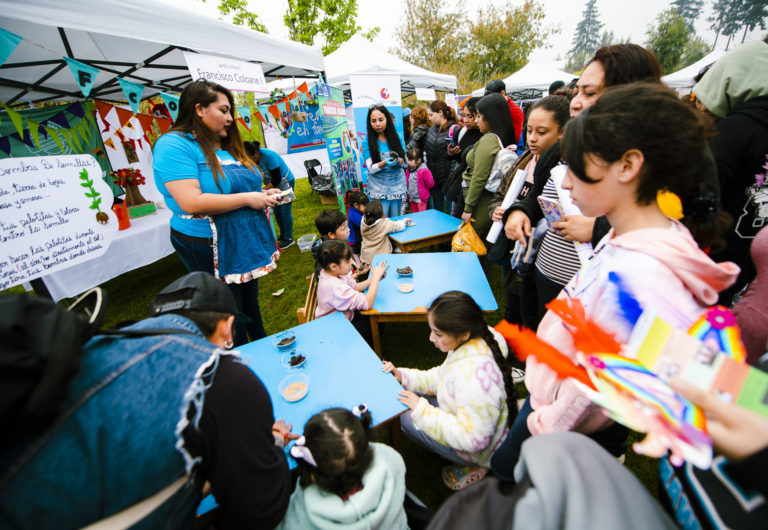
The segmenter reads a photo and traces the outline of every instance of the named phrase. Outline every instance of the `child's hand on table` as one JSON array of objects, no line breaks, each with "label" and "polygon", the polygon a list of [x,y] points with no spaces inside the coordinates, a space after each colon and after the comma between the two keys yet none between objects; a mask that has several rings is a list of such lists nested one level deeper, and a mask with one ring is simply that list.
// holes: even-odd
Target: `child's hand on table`
[{"label": "child's hand on table", "polygon": [[405,218],[403,219],[404,221],[406,226],[412,226],[413,224],[413,222],[411,218]]},{"label": "child's hand on table", "polygon": [[291,432],[292,424],[286,424],[282,419],[277,421],[273,424],[272,431],[273,435],[278,441],[282,441],[281,447],[285,447],[289,441],[298,439],[300,436],[297,434]]},{"label": "child's hand on table", "polygon": [[356,280],[358,278],[363,275],[367,274],[370,269],[370,265],[366,263],[352,275],[352,278]]},{"label": "child's hand on table", "polygon": [[379,265],[372,269],[371,274],[372,279],[379,280],[384,277],[386,272],[389,267],[387,266],[386,261],[382,261]]},{"label": "child's hand on table", "polygon": [[398,382],[402,384],[402,374],[391,362],[387,361],[383,361],[382,370],[386,373],[392,373],[395,378]]},{"label": "child's hand on table", "polygon": [[407,406],[409,409],[414,410],[419,402],[420,397],[412,391],[402,390],[399,394],[398,398],[400,402]]}]

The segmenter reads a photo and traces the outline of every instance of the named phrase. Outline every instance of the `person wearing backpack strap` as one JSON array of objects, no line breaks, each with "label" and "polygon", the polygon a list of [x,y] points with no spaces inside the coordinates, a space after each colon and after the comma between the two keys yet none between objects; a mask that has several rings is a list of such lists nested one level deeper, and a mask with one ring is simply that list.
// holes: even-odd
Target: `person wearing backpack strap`
[{"label": "person wearing backpack strap", "polygon": [[[24,444],[4,445],[0,458],[0,526],[12,528],[86,527],[191,528],[206,480],[210,483],[224,519],[230,527],[272,528],[278,524],[287,509],[290,493],[290,475],[281,445],[291,438],[290,426],[274,421],[270,397],[258,377],[226,348],[232,345],[232,328],[237,311],[235,301],[226,285],[206,272],[193,272],[165,287],[152,302],[152,316],[119,332],[128,336],[96,334],[83,348],[79,369],[71,378],[54,420]],[[149,333],[160,328],[165,334]]]},{"label": "person wearing backpack strap", "polygon": [[514,144],[514,130],[511,118],[507,110],[506,100],[499,94],[490,94],[478,100],[476,121],[483,136],[477,142],[467,157],[467,168],[463,175],[464,184],[463,191],[465,201],[464,208],[461,218],[466,223],[471,217],[474,221],[473,228],[483,240],[490,229],[491,223],[488,207],[493,196],[493,192],[485,188],[497,157],[504,153],[506,147]]},{"label": "person wearing backpack strap", "polygon": [[464,126],[461,130],[454,130],[453,141],[448,148],[448,154],[454,163],[454,167],[444,186],[444,191],[447,199],[453,203],[453,207],[451,211],[452,216],[459,218],[463,212],[464,200],[462,190],[463,174],[466,169],[466,159],[473,146],[483,135],[478,128],[475,120],[477,111],[476,105],[480,98],[472,97],[465,101],[460,112]]}]

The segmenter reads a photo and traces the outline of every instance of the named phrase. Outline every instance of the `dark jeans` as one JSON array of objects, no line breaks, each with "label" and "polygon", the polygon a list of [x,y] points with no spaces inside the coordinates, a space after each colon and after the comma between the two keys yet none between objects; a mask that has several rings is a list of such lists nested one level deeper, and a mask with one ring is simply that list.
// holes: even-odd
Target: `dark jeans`
[{"label": "dark jeans", "polygon": [[[234,345],[239,346],[255,340],[265,337],[266,333],[263,325],[258,302],[258,280],[254,280],[241,284],[227,284],[236,302],[238,311],[251,319],[249,323],[235,321],[235,330]],[[185,266],[190,272],[203,271],[214,275],[213,260],[213,251],[211,247],[205,244],[196,243],[178,238],[172,234],[171,242]]]},{"label": "dark jeans", "polygon": [[446,197],[443,191],[443,183],[437,184],[436,182],[434,186],[430,191],[429,207],[440,211],[445,213],[446,209]]},{"label": "dark jeans", "polygon": [[547,312],[546,305],[557,297],[564,286],[551,280],[545,276],[537,269],[535,271],[535,286],[538,298],[538,319],[536,323],[536,327],[546,313]]},{"label": "dark jeans", "polygon": [[[494,454],[491,460],[491,470],[501,482],[514,483],[514,469],[519,459],[523,442],[531,436],[527,426],[527,418],[533,410],[530,404],[530,396],[525,401],[509,431],[508,436]],[[621,424],[615,423],[600,431],[587,435],[599,444],[615,458],[625,453],[627,448],[626,441],[630,431]]]},{"label": "dark jeans", "polygon": [[[273,211],[279,232],[279,239],[285,242],[293,239],[293,220],[291,207],[293,202],[279,205],[274,207]],[[294,181],[288,181],[292,189],[295,189]]]}]

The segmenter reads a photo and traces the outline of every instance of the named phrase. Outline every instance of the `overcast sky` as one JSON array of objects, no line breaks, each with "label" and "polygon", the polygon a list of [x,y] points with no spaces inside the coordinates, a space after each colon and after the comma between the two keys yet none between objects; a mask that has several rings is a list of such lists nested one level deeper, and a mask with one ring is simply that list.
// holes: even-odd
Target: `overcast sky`
[{"label": "overcast sky", "polygon": [[[669,7],[670,0],[598,0],[597,5],[604,30],[613,31],[616,36],[624,39],[628,37],[632,42],[643,44],[646,38],[645,33],[658,14]],[[546,12],[546,24],[561,27],[561,33],[549,39],[550,48],[535,51],[531,59],[538,60],[554,60],[558,55],[564,58],[570,46],[574,29],[580,18],[587,0],[540,0]],[[381,33],[375,42],[388,50],[396,45],[395,32],[398,27],[407,23],[401,16],[403,0],[359,0],[358,23],[365,31],[376,25],[381,26]],[[287,30],[282,19],[287,7],[287,0],[249,0],[250,9],[259,15],[271,34],[287,38]],[[218,18],[217,0],[208,0],[204,4],[199,0],[160,0],[183,8]],[[703,12],[696,24],[697,33],[710,43],[714,42],[715,33],[704,28],[708,25],[704,19],[709,16],[712,0],[707,0]],[[465,0],[467,6],[487,5],[493,3],[499,5],[522,4],[522,0]],[[748,40],[759,39],[763,33],[758,30],[747,37]],[[718,42],[718,48],[724,48],[726,39],[721,38]],[[469,14],[474,18],[476,7],[468,7]]]}]

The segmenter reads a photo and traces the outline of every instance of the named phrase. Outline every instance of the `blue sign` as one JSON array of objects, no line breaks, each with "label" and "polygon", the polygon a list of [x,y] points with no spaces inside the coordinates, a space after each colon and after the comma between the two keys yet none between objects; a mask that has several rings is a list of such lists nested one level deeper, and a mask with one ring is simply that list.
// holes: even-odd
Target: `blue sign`
[{"label": "blue sign", "polygon": [[343,154],[341,142],[339,138],[330,138],[327,143],[327,147],[330,159],[342,158]]}]

